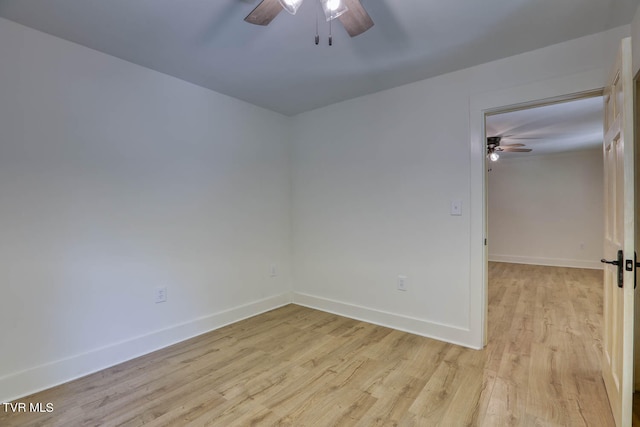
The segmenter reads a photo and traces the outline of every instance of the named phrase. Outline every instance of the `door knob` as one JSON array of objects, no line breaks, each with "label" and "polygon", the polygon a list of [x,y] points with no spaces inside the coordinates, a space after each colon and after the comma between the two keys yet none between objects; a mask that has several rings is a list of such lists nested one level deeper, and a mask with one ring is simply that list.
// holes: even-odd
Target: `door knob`
[{"label": "door knob", "polygon": [[624,273],[623,266],[624,263],[623,258],[623,251],[618,249],[617,256],[617,260],[610,261],[605,259],[601,259],[601,263],[610,264],[618,267],[617,270],[617,277],[618,287],[621,288],[623,287],[623,277]]}]

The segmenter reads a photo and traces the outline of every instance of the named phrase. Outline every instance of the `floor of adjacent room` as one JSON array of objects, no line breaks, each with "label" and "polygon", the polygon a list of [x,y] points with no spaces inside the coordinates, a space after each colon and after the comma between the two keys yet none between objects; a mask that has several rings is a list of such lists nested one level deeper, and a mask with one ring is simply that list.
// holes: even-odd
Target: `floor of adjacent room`
[{"label": "floor of adjacent room", "polygon": [[0,412],[0,426],[52,425],[57,426],[88,425],[148,426],[313,425],[401,425],[430,426],[485,425],[614,426],[600,371],[602,302],[602,272],[598,270],[489,263],[489,345],[481,351],[466,348],[292,304],[228,326],[156,352],[20,400],[26,403],[53,403],[53,413],[20,413]]}]

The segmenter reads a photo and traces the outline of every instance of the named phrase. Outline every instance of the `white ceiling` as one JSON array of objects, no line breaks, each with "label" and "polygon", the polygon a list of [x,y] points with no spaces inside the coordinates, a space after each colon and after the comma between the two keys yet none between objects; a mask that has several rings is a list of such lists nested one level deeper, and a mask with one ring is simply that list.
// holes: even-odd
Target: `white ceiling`
[{"label": "white ceiling", "polygon": [[582,150],[601,147],[603,140],[603,97],[594,97],[532,108],[488,116],[486,120],[486,136],[504,136],[500,144],[523,143],[533,151],[527,153],[500,153],[500,157],[504,159]]},{"label": "white ceiling", "polygon": [[282,11],[268,27],[250,25],[242,20],[257,4],[258,0],[0,0],[0,16],[106,53],[281,113],[291,115],[355,97],[594,33],[631,22],[640,0],[361,0],[375,23],[374,28],[355,38],[349,38],[339,21],[333,24],[334,46],[327,46],[328,25],[320,23],[321,45],[314,46],[317,0],[306,0],[295,17]]}]

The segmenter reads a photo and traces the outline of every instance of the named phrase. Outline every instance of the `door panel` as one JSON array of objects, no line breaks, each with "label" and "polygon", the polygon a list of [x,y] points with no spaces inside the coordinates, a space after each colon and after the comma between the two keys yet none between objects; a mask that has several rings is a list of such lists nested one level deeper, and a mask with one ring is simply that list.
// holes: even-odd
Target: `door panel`
[{"label": "door panel", "polygon": [[[631,74],[631,50],[630,39],[624,39],[622,43],[615,66],[610,75],[609,82],[604,92],[604,104],[605,108],[603,152],[605,176],[605,230],[604,255],[607,260],[616,260],[618,251],[623,250],[623,260],[634,260],[634,187],[633,90]],[[603,313],[604,318],[602,367],[604,380],[612,410],[617,426],[631,426],[633,388],[634,267],[628,270],[622,261],[620,266],[605,263],[604,272]],[[623,288],[619,287],[618,278],[618,268],[622,268],[624,272]]]}]

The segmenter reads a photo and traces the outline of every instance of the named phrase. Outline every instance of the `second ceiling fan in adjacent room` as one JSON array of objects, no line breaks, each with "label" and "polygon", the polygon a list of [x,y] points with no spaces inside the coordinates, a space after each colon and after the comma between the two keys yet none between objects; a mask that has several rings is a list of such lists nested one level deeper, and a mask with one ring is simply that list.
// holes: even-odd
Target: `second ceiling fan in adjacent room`
[{"label": "second ceiling fan in adjacent room", "polygon": [[[487,154],[488,158],[492,161],[497,161],[499,157],[499,152],[530,152],[533,150],[528,148],[523,148],[526,144],[518,143],[501,144],[502,138],[509,138],[509,136],[495,136],[491,137],[487,137]],[[515,139],[520,139],[518,138],[512,138]]]},{"label": "second ceiling fan in adjacent room", "polygon": [[[362,5],[359,0],[319,0],[327,21],[338,18],[349,35],[353,37],[363,33],[372,27],[374,24],[371,18]],[[262,0],[244,20],[250,23],[265,26],[269,24],[283,9],[292,14],[296,13],[303,0]]]}]

